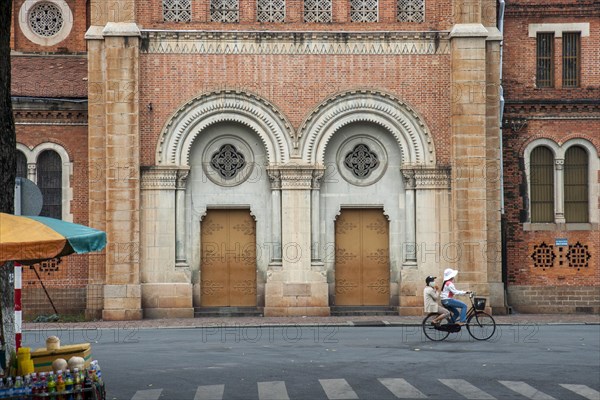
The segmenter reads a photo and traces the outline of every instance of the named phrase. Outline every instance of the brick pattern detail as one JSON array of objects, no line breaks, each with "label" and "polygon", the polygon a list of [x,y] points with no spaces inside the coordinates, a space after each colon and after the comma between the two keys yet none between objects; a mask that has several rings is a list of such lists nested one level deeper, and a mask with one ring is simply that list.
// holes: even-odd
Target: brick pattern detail
[{"label": "brick pattern detail", "polygon": [[508,287],[508,303],[515,311],[527,313],[600,313],[600,292],[597,286],[582,285],[578,287],[566,286],[543,286],[516,285]]}]

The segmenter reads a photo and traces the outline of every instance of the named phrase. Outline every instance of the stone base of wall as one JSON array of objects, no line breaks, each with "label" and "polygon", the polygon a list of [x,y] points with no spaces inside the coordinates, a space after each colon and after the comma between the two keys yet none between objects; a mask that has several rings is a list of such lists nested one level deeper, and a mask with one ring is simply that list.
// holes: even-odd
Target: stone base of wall
[{"label": "stone base of wall", "polygon": [[269,276],[265,288],[265,299],[264,316],[330,316],[330,311],[328,300],[328,286],[324,276],[318,273],[310,272],[306,274],[308,278],[305,282],[294,282],[286,281],[287,276],[285,272],[276,272]]},{"label": "stone base of wall", "polygon": [[515,311],[525,313],[589,313],[600,314],[600,287],[596,286],[579,287],[565,286],[512,286],[508,288],[508,304]]},{"label": "stone base of wall", "polygon": [[192,291],[193,287],[191,283],[147,283],[141,285],[142,301],[143,314],[144,318],[154,319],[163,318],[194,318],[194,310],[192,302]]}]

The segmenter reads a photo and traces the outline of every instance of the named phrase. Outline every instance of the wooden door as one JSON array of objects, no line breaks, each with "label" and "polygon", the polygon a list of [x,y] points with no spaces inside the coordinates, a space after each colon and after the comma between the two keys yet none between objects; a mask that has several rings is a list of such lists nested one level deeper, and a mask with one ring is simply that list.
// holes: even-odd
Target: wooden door
[{"label": "wooden door", "polygon": [[343,209],[336,222],[335,229],[336,250],[335,255],[335,305],[340,306],[382,306],[389,305],[389,279],[390,275],[389,262],[389,241],[388,222],[381,209]]},{"label": "wooden door", "polygon": [[206,215],[201,224],[201,306],[208,307],[219,307],[238,306],[247,307],[256,306],[256,242],[255,223],[249,211],[241,210],[208,210]]}]

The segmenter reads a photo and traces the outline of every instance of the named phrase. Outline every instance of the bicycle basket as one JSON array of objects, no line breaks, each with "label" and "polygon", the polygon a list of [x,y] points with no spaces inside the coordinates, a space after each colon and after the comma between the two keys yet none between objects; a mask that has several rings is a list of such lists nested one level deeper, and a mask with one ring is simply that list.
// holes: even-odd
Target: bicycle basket
[{"label": "bicycle basket", "polygon": [[474,306],[476,310],[484,310],[486,306],[486,299],[484,298],[476,298],[478,297],[474,298]]}]

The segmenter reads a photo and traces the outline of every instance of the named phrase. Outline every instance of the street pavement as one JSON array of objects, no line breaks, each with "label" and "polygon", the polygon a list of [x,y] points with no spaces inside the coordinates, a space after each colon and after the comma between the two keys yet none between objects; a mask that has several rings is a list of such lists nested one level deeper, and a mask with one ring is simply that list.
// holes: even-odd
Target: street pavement
[{"label": "street pavement", "polygon": [[234,318],[131,321],[127,323],[102,322],[79,324],[28,324],[25,328],[25,346],[42,347],[46,336],[60,335],[62,343],[92,342],[93,357],[100,360],[108,392],[107,399],[155,400],[159,399],[190,400],[223,399],[263,400],[324,399],[543,399],[600,399],[600,325],[598,315],[512,315],[496,317],[499,329],[491,340],[483,342],[474,341],[465,331],[452,335],[445,342],[431,342],[424,337],[419,327],[420,317]]}]

